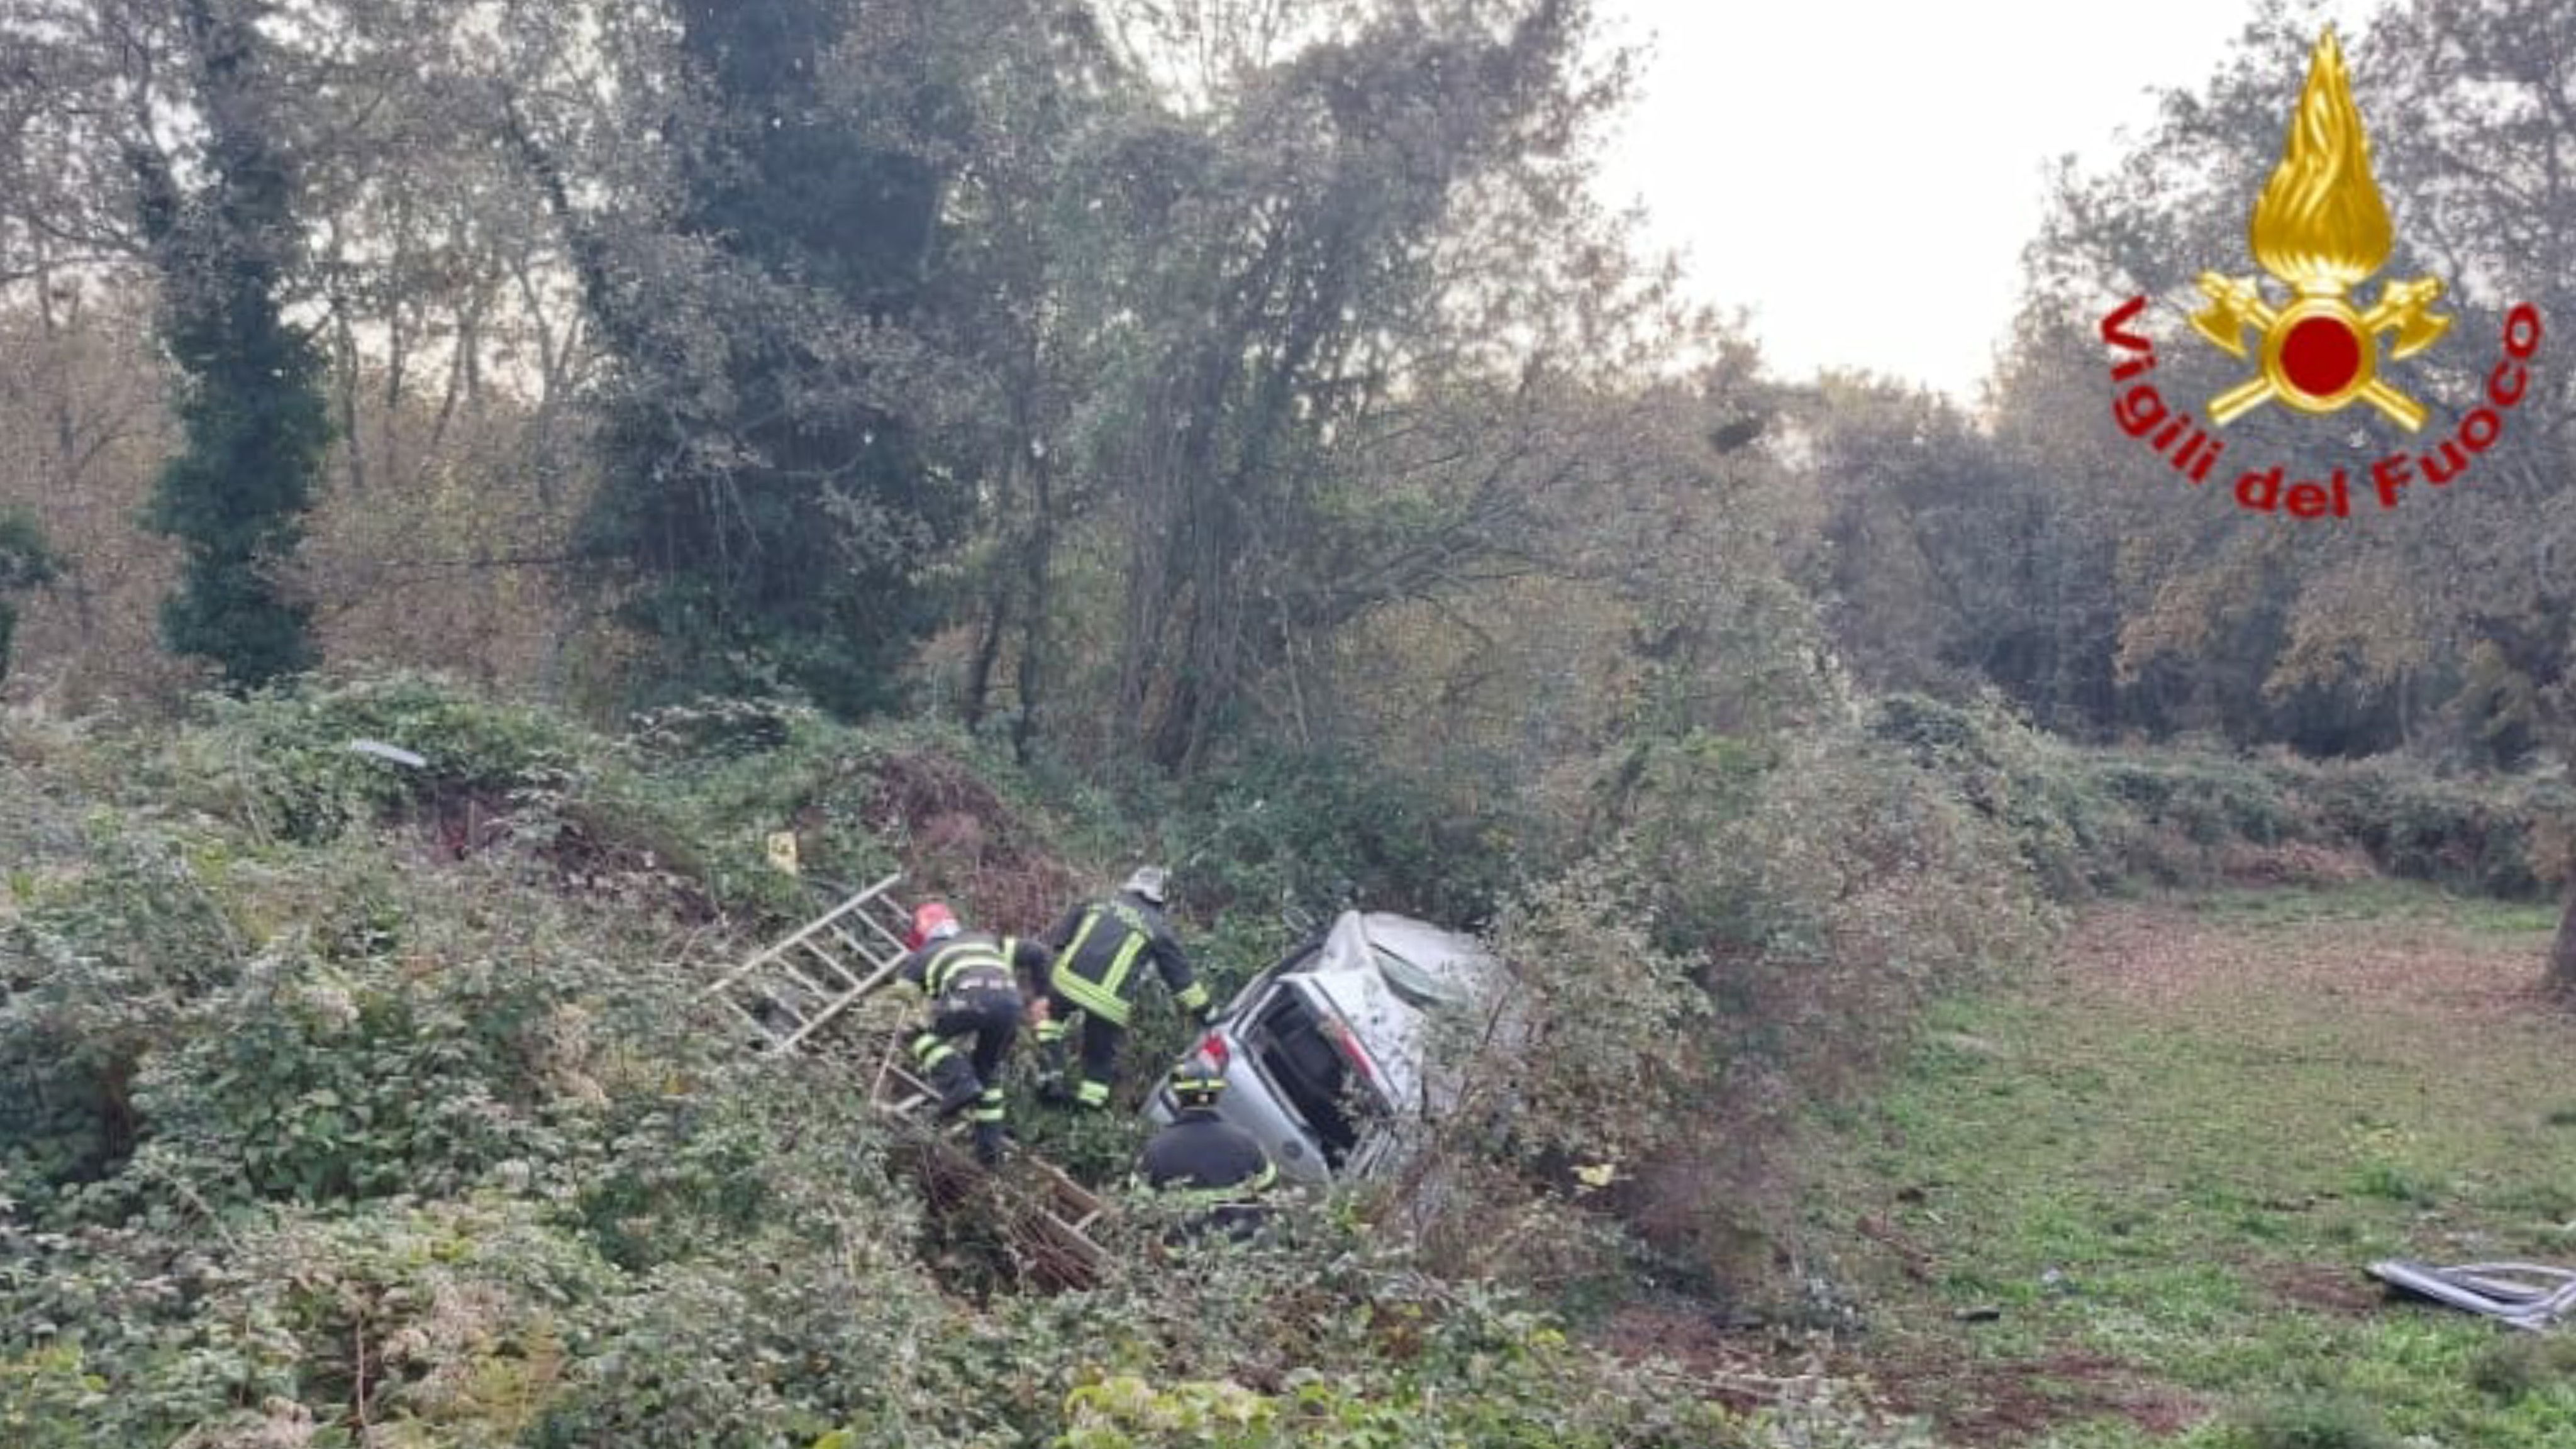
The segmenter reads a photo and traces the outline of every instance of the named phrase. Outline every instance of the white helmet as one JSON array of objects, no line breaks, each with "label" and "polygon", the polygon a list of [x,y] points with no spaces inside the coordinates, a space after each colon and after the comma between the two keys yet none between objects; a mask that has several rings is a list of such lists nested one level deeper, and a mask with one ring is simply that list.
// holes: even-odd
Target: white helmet
[{"label": "white helmet", "polygon": [[1137,868],[1122,886],[1123,892],[1135,895],[1158,907],[1166,903],[1167,874],[1161,867],[1151,865]]}]

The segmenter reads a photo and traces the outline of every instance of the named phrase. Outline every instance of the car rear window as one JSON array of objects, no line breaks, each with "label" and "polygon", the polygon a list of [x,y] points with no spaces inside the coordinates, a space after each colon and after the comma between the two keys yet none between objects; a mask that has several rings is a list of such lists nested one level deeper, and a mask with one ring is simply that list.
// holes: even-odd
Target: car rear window
[{"label": "car rear window", "polygon": [[1344,1109],[1343,1100],[1347,1087],[1347,1068],[1298,993],[1282,992],[1261,1013],[1247,1039],[1267,1077],[1276,1085],[1289,1108],[1304,1120],[1321,1145],[1328,1165],[1337,1167],[1357,1139],[1356,1127]]},{"label": "car rear window", "polygon": [[1399,998],[1415,1008],[1428,1011],[1457,1007],[1465,1004],[1466,998],[1458,988],[1382,946],[1373,944],[1371,950],[1380,974]]}]

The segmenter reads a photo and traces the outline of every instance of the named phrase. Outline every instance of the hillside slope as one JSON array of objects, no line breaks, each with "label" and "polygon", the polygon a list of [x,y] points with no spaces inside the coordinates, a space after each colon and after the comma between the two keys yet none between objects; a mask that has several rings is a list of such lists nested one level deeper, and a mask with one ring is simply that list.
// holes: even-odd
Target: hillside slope
[{"label": "hillside slope", "polygon": [[[901,861],[1006,920],[1065,889],[1076,874],[1054,842],[1082,832],[1006,801],[961,746],[920,735],[861,736],[775,715],[673,716],[625,741],[399,679],[224,708],[189,730],[122,737],[16,725],[0,773],[0,982],[0,1438],[14,1445],[377,1446],[1580,1444],[1870,1443],[1875,1432],[1826,1403],[1784,1410],[1801,1428],[1737,1418],[1669,1364],[1621,1362],[1584,1347],[1508,1286],[1436,1279],[1346,1203],[1295,1210],[1277,1241],[1233,1252],[1175,1252],[1152,1205],[1130,1202],[1106,1282],[1055,1297],[1016,1290],[970,1222],[934,1220],[900,1172],[846,1060],[759,1058],[694,996],[706,968],[805,904],[760,858],[762,831],[797,824],[815,869],[850,877]],[[427,758],[415,771],[346,749],[369,737]]]}]

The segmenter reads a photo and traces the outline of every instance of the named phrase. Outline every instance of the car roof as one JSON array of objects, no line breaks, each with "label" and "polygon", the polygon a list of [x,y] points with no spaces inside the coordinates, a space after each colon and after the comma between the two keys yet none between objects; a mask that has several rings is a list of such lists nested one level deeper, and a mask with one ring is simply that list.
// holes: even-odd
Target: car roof
[{"label": "car roof", "polygon": [[1361,1046],[1381,1073],[1381,1084],[1393,1105],[1412,1105],[1419,1090],[1432,1017],[1412,999],[1472,1001],[1496,971],[1496,963],[1474,940],[1409,917],[1387,913],[1347,912],[1337,919],[1315,958],[1301,971],[1350,1025]]},{"label": "car roof", "polygon": [[1455,994],[1471,994],[1489,980],[1496,964],[1478,941],[1409,917],[1388,913],[1368,913],[1360,917],[1368,944],[1425,974]]}]

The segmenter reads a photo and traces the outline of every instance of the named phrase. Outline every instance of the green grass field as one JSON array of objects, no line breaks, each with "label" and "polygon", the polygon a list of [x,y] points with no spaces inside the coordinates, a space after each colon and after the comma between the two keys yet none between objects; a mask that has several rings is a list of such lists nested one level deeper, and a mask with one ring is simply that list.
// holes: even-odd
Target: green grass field
[{"label": "green grass field", "polygon": [[1979,1002],[1945,1008],[1908,1065],[1874,1102],[1827,1125],[1810,1226],[1864,1298],[1873,1328],[1853,1363],[1894,1400],[1936,1417],[1950,1443],[2070,1446],[2190,1445],[2277,1449],[2423,1444],[2489,1449],[2576,1445],[2576,1342],[2564,1346],[2431,1306],[2384,1300],[2361,1268],[2381,1256],[2448,1262],[2526,1257],[2576,1266],[2576,1024],[2536,992],[2549,914],[2377,884],[2321,893],[2291,891],[2102,905],[2078,924],[2050,971]]}]

